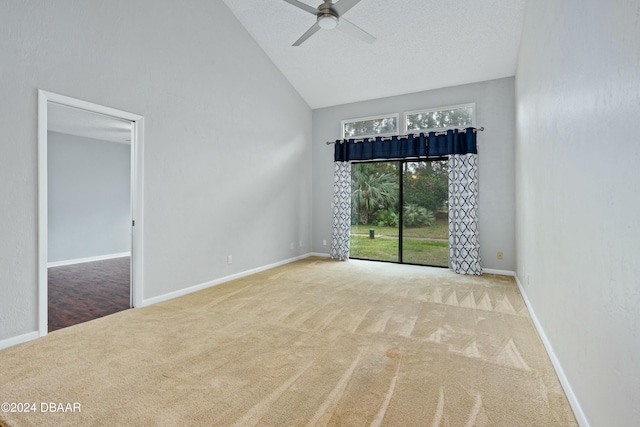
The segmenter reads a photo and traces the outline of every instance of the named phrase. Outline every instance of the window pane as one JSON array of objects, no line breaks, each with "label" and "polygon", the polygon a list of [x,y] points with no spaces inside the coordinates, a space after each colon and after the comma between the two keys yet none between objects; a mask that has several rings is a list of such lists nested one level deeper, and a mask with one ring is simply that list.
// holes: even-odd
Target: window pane
[{"label": "window pane", "polygon": [[403,172],[403,193],[402,262],[407,263],[447,267],[449,254],[448,241],[448,160],[438,161],[405,162]]},{"label": "window pane", "polygon": [[398,233],[399,221],[398,209],[399,195],[399,162],[381,162],[379,163],[352,163],[352,214],[350,244],[350,258],[357,258],[382,261],[399,261]]},{"label": "window pane", "polygon": [[473,106],[467,106],[453,109],[436,110],[412,113],[406,115],[407,132],[411,132],[449,127],[464,127],[473,125]]},{"label": "window pane", "polygon": [[398,133],[398,116],[390,116],[379,118],[369,119],[358,121],[345,122],[343,125],[343,138],[351,138],[369,136],[373,136],[383,134],[391,134]]}]

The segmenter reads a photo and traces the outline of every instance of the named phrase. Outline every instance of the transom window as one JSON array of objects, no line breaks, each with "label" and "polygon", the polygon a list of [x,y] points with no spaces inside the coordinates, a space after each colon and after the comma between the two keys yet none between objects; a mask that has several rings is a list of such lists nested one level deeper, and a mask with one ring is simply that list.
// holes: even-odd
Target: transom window
[{"label": "transom window", "polygon": [[356,138],[377,136],[394,134],[398,134],[399,130],[399,114],[397,113],[384,115],[376,116],[345,120],[342,120],[341,124],[342,130],[342,138]]},{"label": "transom window", "polygon": [[473,126],[475,122],[475,104],[465,104],[456,106],[444,107],[407,112],[404,113],[404,124],[406,132],[410,133],[412,132],[432,130],[454,127],[466,127]]},{"label": "transom window", "polygon": [[342,120],[341,125],[341,137],[347,139],[392,135],[440,130],[454,127],[458,129],[475,125],[475,103],[465,104],[409,111],[402,114],[404,120],[400,123],[400,114],[396,113]]}]

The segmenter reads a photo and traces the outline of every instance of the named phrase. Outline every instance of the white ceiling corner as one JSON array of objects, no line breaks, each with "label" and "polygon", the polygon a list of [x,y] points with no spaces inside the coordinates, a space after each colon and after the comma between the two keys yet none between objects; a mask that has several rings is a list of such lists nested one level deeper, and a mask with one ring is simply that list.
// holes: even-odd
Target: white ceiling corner
[{"label": "white ceiling corner", "polygon": [[[449,1],[427,0],[363,0],[346,13],[344,17],[376,37],[376,41],[370,45],[337,30],[321,30],[299,47],[290,46],[316,21],[314,16],[281,0],[223,0],[233,13],[299,93],[312,108],[317,108],[511,76],[515,74],[526,0],[467,0]],[[316,8],[323,0],[300,0]]]}]

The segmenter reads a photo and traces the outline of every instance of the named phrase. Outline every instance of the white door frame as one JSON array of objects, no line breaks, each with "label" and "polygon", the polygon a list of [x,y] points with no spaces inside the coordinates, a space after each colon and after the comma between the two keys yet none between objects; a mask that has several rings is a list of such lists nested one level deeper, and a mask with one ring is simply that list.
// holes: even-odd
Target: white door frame
[{"label": "white door frame", "polygon": [[44,337],[48,332],[48,276],[47,272],[48,250],[48,175],[47,171],[48,157],[48,143],[47,139],[48,119],[48,102],[85,110],[114,117],[132,122],[131,159],[131,204],[133,227],[132,225],[131,272],[131,302],[133,307],[142,306],[143,295],[143,177],[144,117],[139,115],[38,89],[38,96],[38,321],[39,335]]}]

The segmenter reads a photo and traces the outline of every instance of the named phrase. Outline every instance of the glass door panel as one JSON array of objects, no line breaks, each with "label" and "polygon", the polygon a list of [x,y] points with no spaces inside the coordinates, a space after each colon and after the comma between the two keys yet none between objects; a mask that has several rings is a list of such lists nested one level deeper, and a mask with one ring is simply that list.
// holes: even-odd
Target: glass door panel
[{"label": "glass door panel", "polygon": [[401,262],[415,264],[448,267],[448,160],[435,160],[433,161],[403,162],[402,183],[402,225],[401,229],[402,257]]},{"label": "glass door panel", "polygon": [[399,262],[399,214],[398,210],[400,198],[400,162],[377,162],[375,163],[352,163],[352,211],[350,249],[350,257],[371,260]]}]

